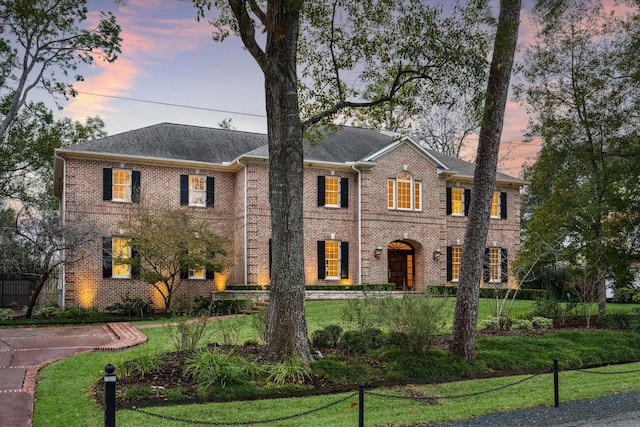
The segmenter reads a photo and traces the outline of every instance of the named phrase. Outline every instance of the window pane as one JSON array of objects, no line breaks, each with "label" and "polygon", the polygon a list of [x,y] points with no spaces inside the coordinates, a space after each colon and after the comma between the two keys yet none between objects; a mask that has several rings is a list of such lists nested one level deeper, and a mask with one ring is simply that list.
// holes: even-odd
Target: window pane
[{"label": "window pane", "polygon": [[388,180],[388,208],[391,209],[395,208],[395,193],[394,189],[395,185],[395,181],[393,180]]},{"label": "window pane", "polygon": [[189,176],[189,205],[194,206],[206,206],[206,178],[203,176]]},{"label": "window pane", "polygon": [[340,250],[338,241],[325,241],[325,278],[339,278],[340,272]]},{"label": "window pane", "polygon": [[112,277],[130,277],[130,265],[122,263],[130,257],[130,241],[128,238],[118,237],[114,237],[112,240]]},{"label": "window pane", "polygon": [[196,279],[204,279],[205,277],[205,270],[204,266],[200,266],[198,267],[194,267],[189,269],[189,278]]},{"label": "window pane", "polygon": [[500,217],[500,192],[495,191],[492,196],[491,213],[491,217],[497,218]]},{"label": "window pane", "polygon": [[452,281],[459,281],[460,266],[462,253],[462,247],[452,247],[451,253],[452,259],[451,258],[452,272]]},{"label": "window pane", "polygon": [[113,171],[112,200],[119,201],[131,201],[131,171],[127,170],[120,170],[114,169]]},{"label": "window pane", "polygon": [[421,188],[422,190],[421,182],[415,182],[414,185],[414,209],[416,210],[420,210],[422,209],[421,204]]},{"label": "window pane", "polygon": [[339,206],[339,199],[340,179],[337,177],[325,177],[325,206]]},{"label": "window pane", "polygon": [[501,278],[500,271],[500,248],[489,248],[489,280],[492,282],[499,282]]},{"label": "window pane", "polygon": [[397,185],[397,205],[398,209],[411,209],[411,181],[404,181],[398,180]]},{"label": "window pane", "polygon": [[461,188],[451,188],[451,202],[452,204],[451,209],[452,215],[462,215],[464,211],[464,190]]}]

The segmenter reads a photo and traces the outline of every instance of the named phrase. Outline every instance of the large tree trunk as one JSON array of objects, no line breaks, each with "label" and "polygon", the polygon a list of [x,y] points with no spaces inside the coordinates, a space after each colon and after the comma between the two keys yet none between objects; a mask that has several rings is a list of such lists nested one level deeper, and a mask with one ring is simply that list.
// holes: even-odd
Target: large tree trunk
[{"label": "large tree trunk", "polygon": [[515,52],[520,15],[521,0],[500,0],[500,13],[488,83],[483,117],[478,146],[470,210],[465,234],[452,335],[451,350],[468,360],[475,359],[475,350],[478,306],[479,300],[479,286],[482,279],[484,252],[489,225],[492,194],[494,190],[500,140],[502,131],[510,78]]},{"label": "large tree trunk", "polygon": [[299,357],[306,365],[312,360],[305,315],[305,288],[303,222],[303,166],[302,125],[299,117],[296,67],[297,43],[299,27],[299,12],[293,2],[285,1],[268,2],[267,19],[269,23],[265,54],[270,66],[265,74],[265,82],[269,153],[269,191],[271,208],[272,248],[273,256],[269,297],[269,322],[266,341],[258,360],[266,362],[278,362],[289,356]]}]

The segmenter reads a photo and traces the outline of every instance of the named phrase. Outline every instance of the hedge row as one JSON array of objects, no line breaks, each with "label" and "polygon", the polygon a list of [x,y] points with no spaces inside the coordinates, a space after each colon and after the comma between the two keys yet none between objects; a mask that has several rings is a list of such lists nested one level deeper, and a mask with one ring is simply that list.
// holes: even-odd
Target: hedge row
[{"label": "hedge row", "polygon": [[[371,284],[335,285],[324,284],[320,285],[307,285],[305,289],[313,291],[391,291],[395,288],[393,283],[383,283],[381,284]],[[269,285],[243,284],[245,285],[227,285],[226,290],[236,291],[243,290],[269,290]]]},{"label": "hedge row", "polygon": [[[390,283],[384,283],[380,284],[364,284],[342,285],[329,285],[325,284],[319,285],[307,285],[305,290],[312,291],[365,291],[369,292],[376,291],[390,291],[394,290],[394,284]],[[427,289],[429,293],[439,296],[455,296],[457,292],[457,286],[447,285],[428,285]],[[547,295],[545,290],[529,289],[521,289],[517,291],[516,299],[525,300],[534,300],[543,298]],[[485,298],[504,298],[507,292],[510,291],[509,297],[513,296],[513,290],[488,288],[480,288],[480,297]],[[268,290],[270,286],[266,285],[244,284],[246,285],[228,285],[226,290]]]}]

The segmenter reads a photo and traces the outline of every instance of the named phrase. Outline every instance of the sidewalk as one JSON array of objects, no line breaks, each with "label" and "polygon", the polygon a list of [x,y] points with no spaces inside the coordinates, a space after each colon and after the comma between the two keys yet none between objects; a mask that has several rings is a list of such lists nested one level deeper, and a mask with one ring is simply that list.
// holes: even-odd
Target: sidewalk
[{"label": "sidewalk", "polygon": [[0,427],[31,427],[35,390],[38,371],[46,365],[75,354],[94,351],[114,351],[126,349],[146,342],[147,337],[128,323],[110,323],[103,326],[50,327],[36,328],[14,328],[0,329]]},{"label": "sidewalk", "polygon": [[635,427],[640,426],[640,391],[636,391],[597,398],[578,400],[561,403],[558,408],[551,406],[532,408],[510,412],[496,413],[462,421],[439,424],[429,426],[448,427],[519,427],[523,426],[552,427]]}]

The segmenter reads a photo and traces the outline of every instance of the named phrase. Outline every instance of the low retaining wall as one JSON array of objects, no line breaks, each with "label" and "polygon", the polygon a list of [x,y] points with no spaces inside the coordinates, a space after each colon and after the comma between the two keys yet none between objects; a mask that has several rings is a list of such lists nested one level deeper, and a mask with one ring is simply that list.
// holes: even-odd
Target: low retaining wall
[{"label": "low retaining wall", "polygon": [[[361,291],[326,291],[310,290],[305,292],[305,296],[306,300],[334,300],[357,299],[361,299],[365,298],[365,293]],[[213,300],[236,298],[242,298],[251,300],[254,303],[267,302],[269,299],[269,291],[234,290],[226,290],[222,292],[213,292],[212,297]],[[378,291],[375,295],[401,297],[406,292],[390,291]]]}]

